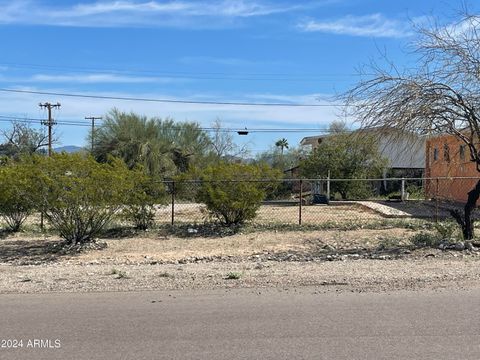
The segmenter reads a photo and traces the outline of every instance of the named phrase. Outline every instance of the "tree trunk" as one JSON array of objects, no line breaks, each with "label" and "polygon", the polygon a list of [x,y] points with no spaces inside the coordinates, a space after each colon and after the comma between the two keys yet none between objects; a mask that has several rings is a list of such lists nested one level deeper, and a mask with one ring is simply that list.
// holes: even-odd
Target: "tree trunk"
[{"label": "tree trunk", "polygon": [[464,214],[463,218],[459,210],[451,210],[450,213],[459,224],[462,228],[462,231],[464,240],[472,240],[474,237],[474,219],[472,219],[472,214],[475,209],[478,200],[480,196],[480,179],[472,190],[468,192],[468,198],[464,208]]}]

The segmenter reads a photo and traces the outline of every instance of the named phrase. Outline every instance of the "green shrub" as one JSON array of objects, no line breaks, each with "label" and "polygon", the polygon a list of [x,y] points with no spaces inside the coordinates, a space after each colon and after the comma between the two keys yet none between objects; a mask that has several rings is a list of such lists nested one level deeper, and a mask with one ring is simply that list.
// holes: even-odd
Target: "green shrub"
[{"label": "green shrub", "polygon": [[425,199],[425,193],[422,185],[408,184],[405,191],[409,194],[409,199]]},{"label": "green shrub", "polygon": [[56,154],[49,158],[43,158],[37,157],[33,159],[35,165],[41,169],[42,207],[46,218],[63,239],[72,244],[89,242],[97,236],[121,207],[125,200],[128,192],[132,190],[131,184],[128,180],[128,170],[122,160],[113,160],[108,163],[102,164],[98,163],[91,157],[78,154]]},{"label": "green shrub", "polygon": [[435,223],[434,227],[440,238],[444,240],[451,240],[455,239],[459,237],[461,233],[459,225],[455,222],[451,221],[441,221],[443,222],[439,222]]},{"label": "green shrub", "polygon": [[28,216],[38,207],[40,199],[40,195],[35,168],[26,163],[12,163],[0,168],[0,215],[6,223],[9,231],[18,231]]},{"label": "green shrub", "polygon": [[129,171],[129,179],[132,190],[128,194],[126,199],[125,206],[122,212],[125,219],[132,222],[137,229],[146,230],[154,225],[155,211],[155,204],[160,204],[165,202],[166,198],[166,193],[164,185],[145,173],[141,169]]},{"label": "green shrub", "polygon": [[434,248],[438,247],[443,240],[442,238],[441,238],[436,234],[428,232],[421,232],[411,236],[410,240],[414,246],[419,247],[430,247]]},{"label": "green shrub", "polygon": [[226,279],[229,280],[237,280],[241,278],[242,274],[237,272],[230,272],[226,275]]},{"label": "green shrub", "polygon": [[260,181],[267,179],[274,180],[280,177],[279,172],[268,167],[251,165],[222,163],[217,165],[210,166],[205,169],[200,176],[201,182],[197,197],[197,201],[205,203],[209,213],[223,224],[227,226],[241,225],[246,221],[253,219],[256,215],[261,203],[265,198],[267,191],[272,189],[277,185],[277,181]]}]

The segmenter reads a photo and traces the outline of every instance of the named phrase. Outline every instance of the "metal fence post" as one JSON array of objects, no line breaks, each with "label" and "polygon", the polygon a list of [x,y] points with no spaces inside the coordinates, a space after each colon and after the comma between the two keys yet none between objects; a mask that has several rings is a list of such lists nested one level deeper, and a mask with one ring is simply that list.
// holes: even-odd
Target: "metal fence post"
[{"label": "metal fence post", "polygon": [[172,185],[171,202],[171,223],[172,227],[174,225],[175,215],[175,181],[172,181]]},{"label": "metal fence post", "polygon": [[330,171],[328,171],[327,182],[327,188],[326,193],[327,197],[327,201],[330,201]]},{"label": "metal fence post", "polygon": [[405,201],[405,178],[402,177],[401,182],[401,200],[402,202]]},{"label": "metal fence post", "polygon": [[300,178],[299,189],[299,225],[302,225],[302,212],[303,194],[303,182]]}]

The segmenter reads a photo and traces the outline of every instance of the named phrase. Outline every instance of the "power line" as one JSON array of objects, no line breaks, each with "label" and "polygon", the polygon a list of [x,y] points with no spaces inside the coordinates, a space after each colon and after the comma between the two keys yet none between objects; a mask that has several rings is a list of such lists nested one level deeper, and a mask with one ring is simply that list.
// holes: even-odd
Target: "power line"
[{"label": "power line", "polygon": [[[221,129],[210,127],[197,127],[198,130],[209,132],[229,132],[236,133],[247,130],[248,132],[255,133],[275,133],[279,132],[284,133],[284,132],[297,133],[313,132],[318,133],[330,133],[330,129],[314,128],[240,128],[219,128]],[[45,119],[27,118],[22,118],[20,117],[0,115],[0,122],[17,122],[33,124],[40,124]],[[56,125],[78,126],[91,127],[91,124],[85,122],[72,120],[56,120]],[[170,126],[163,129],[172,130],[179,130],[183,129],[182,126]],[[99,128],[104,126],[100,125]]]},{"label": "power line", "polygon": [[[16,122],[32,124],[41,124],[46,119],[24,117],[10,116],[0,115],[0,122]],[[55,122],[60,125],[86,126],[90,126],[88,123],[79,121],[71,120],[63,120],[58,121],[56,120]]]},{"label": "power line", "polygon": [[[313,132],[321,134],[326,133],[330,133],[331,131],[327,129],[307,128],[290,129],[288,128],[247,128],[248,133],[283,133],[287,132],[292,133],[300,133]],[[31,124],[41,124],[42,119],[21,118],[4,116],[0,116],[0,122],[7,122],[5,123],[17,122]],[[213,132],[217,131],[222,132],[227,132],[238,133],[238,131],[244,131],[246,128],[223,128],[219,129],[208,127],[198,127],[197,129],[201,131],[209,132]],[[56,125],[74,126],[91,127],[91,124],[84,122],[78,121],[60,120],[56,120]],[[171,130],[180,130],[183,128],[180,126],[172,126],[164,129]],[[105,127],[103,125],[99,125],[97,128]]]},{"label": "power line", "polygon": [[[296,73],[248,73],[234,74],[222,72],[200,72],[170,71],[143,70],[128,68],[123,69],[80,67],[57,66],[33,64],[3,63],[0,65],[16,68],[44,69],[51,71],[66,71],[64,70],[86,73],[86,72],[95,73],[102,73],[130,75],[139,75],[137,74],[150,75],[165,76],[173,78],[227,80],[260,80],[299,81],[320,81],[324,78],[353,77],[363,76],[362,74],[348,73],[340,74],[342,73]],[[265,78],[258,78],[258,76],[263,77]]]},{"label": "power line", "polygon": [[250,102],[212,101],[177,100],[171,99],[161,99],[147,98],[125,97],[93,95],[75,93],[51,92],[44,91],[24,90],[15,89],[0,88],[1,93],[2,92],[32,94],[55,96],[83,98],[95,99],[110,100],[133,101],[168,103],[193,104],[204,105],[218,105],[239,106],[286,107],[334,107],[345,106],[347,105],[335,104],[319,104],[279,103],[254,103]]}]

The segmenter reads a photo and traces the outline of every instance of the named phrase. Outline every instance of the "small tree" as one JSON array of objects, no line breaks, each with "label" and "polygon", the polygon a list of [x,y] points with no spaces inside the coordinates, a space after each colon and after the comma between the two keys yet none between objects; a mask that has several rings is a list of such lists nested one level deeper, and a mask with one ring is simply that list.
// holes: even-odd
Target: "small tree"
[{"label": "small tree", "polygon": [[[317,148],[307,157],[300,163],[301,175],[308,178],[324,178],[328,176],[339,179],[360,179],[364,178],[377,177],[381,174],[382,170],[387,164],[379,152],[377,140],[374,137],[363,133],[348,133],[344,131],[336,133],[324,138]],[[367,183],[363,181],[340,181],[342,182],[331,182],[331,191],[340,193],[343,199],[352,198],[364,197],[371,193]]]},{"label": "small tree", "polygon": [[[9,129],[3,130],[1,132],[6,142],[0,144],[0,155],[16,159],[18,160],[21,156],[31,155],[35,153],[45,153],[44,147],[48,145],[48,136],[44,131],[35,129],[24,123],[14,121]],[[55,137],[53,142],[56,142]]]},{"label": "small tree", "polygon": [[200,177],[201,181],[200,189],[197,196],[198,201],[205,203],[210,214],[226,226],[240,225],[249,220],[255,218],[258,209],[259,209],[261,202],[266,196],[267,190],[274,188],[277,184],[275,180],[277,180],[281,177],[279,172],[265,166],[260,166],[240,164],[230,164],[223,163],[216,165],[207,167],[202,173]]},{"label": "small tree", "polygon": [[15,232],[19,230],[28,216],[32,214],[37,207],[40,199],[39,198],[38,176],[36,176],[36,170],[27,164],[12,163],[0,168],[0,215],[6,223],[9,230]]},{"label": "small tree", "polygon": [[137,169],[130,171],[128,179],[133,190],[129,192],[127,196],[125,206],[122,212],[125,219],[132,222],[137,229],[145,230],[153,226],[155,222],[155,204],[160,204],[165,202],[166,198],[166,194],[164,184],[154,179],[148,175],[141,169]]},{"label": "small tree", "polygon": [[131,184],[128,180],[128,169],[121,160],[116,159],[104,164],[97,163],[92,157],[78,154],[57,154],[48,158],[34,158],[34,162],[42,171],[41,181],[42,197],[42,205],[47,219],[65,240],[70,244],[85,243],[94,239],[121,207],[132,188]]}]

